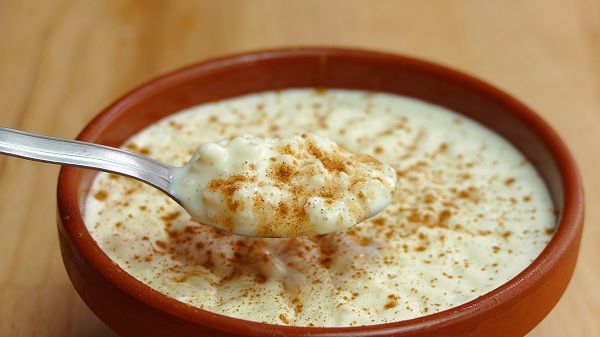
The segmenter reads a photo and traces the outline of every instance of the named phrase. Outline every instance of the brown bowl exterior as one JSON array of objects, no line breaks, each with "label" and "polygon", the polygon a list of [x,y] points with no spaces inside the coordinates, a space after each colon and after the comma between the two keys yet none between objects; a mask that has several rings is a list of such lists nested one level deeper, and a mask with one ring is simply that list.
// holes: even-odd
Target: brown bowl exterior
[{"label": "brown bowl exterior", "polygon": [[58,179],[58,227],[61,249],[66,269],[78,293],[95,314],[116,332],[125,337],[206,336],[485,336],[493,337],[523,336],[542,320],[562,295],[573,273],[578,252],[583,224],[583,194],[581,181],[572,156],[555,132],[539,117],[525,106],[506,94],[474,78],[444,67],[402,56],[359,50],[328,48],[292,48],[251,53],[212,60],[173,72],[149,82],[125,95],[95,118],[79,135],[77,139],[118,147],[129,137],[155,121],[190,106],[249,93],[297,87],[343,88],[389,92],[413,97],[447,107],[480,122],[508,139],[533,162],[549,187],[560,221],[554,236],[538,258],[521,273],[500,287],[472,301],[445,311],[414,319],[385,324],[359,327],[331,328],[292,327],[259,323],[226,317],[186,305],[153,290],[124,271],[101,250],[86,229],[82,215],[84,201],[95,172],[63,166]]}]

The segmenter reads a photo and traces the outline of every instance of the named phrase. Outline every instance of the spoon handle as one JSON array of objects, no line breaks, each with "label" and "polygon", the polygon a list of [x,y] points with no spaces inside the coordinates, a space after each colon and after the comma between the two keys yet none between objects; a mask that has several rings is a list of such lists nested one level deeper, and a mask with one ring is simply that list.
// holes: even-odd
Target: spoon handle
[{"label": "spoon handle", "polygon": [[147,157],[119,149],[85,142],[44,136],[7,128],[0,127],[0,154],[4,154],[31,160],[57,164],[89,168],[127,176],[140,180],[168,193],[172,167]]}]

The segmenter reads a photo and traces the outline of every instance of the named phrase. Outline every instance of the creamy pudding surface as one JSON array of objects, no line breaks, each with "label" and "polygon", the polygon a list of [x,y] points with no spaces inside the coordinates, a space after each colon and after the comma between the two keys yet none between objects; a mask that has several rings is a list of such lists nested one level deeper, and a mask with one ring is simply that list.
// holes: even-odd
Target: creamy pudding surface
[{"label": "creamy pudding surface", "polygon": [[370,155],[396,170],[397,182],[392,201],[380,214],[351,228],[323,235],[292,238],[257,238],[232,235],[193,221],[182,208],[158,190],[134,180],[105,173],[98,173],[86,202],[85,221],[90,233],[107,255],[133,276],[157,290],[182,302],[220,314],[254,321],[297,326],[350,326],[388,323],[427,315],[465,303],[499,286],[515,276],[536,258],[551,238],[556,222],[556,215],[548,191],[532,165],[507,141],[477,123],[439,106],[396,95],[361,91],[296,89],[254,94],[190,108],[147,127],[128,141],[126,148],[176,166],[186,163],[200,144],[229,140],[246,133],[258,137],[277,137],[310,133],[325,137],[354,152]]}]

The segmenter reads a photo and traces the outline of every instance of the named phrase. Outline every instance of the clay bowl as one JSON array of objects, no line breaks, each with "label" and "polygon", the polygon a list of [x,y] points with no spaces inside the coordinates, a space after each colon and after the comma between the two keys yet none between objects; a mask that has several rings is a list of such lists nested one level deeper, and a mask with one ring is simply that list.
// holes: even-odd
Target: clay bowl
[{"label": "clay bowl", "polygon": [[450,69],[407,57],[359,50],[324,48],[296,48],[264,51],[210,60],[173,72],[144,84],[116,101],[85,127],[77,139],[118,147],[129,137],[154,121],[185,108],[202,103],[260,91],[297,87],[347,88],[389,92],[414,97],[447,107],[478,121],[507,138],[533,162],[547,183],[560,219],[556,233],[539,257],[521,273],[498,288],[470,302],[448,310],[414,319],[379,325],[345,328],[307,328],[265,324],[236,319],[200,310],[159,293],[132,277],[104,254],[87,231],[82,218],[83,203],[95,172],[71,167],[62,168],[58,181],[58,227],[61,249],[66,269],[78,293],[95,314],[117,333],[125,337],[206,336],[482,336],[494,337],[522,336],[532,329],[554,306],[567,286],[575,267],[583,224],[583,194],[581,181],[574,160],[562,141],[546,122],[521,103],[499,90],[474,78]]}]

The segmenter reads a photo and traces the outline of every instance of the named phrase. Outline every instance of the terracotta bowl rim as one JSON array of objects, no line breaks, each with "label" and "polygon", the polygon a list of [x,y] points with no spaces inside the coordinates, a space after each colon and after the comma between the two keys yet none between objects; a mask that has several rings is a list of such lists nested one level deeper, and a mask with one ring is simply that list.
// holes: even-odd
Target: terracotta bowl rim
[{"label": "terracotta bowl rim", "polygon": [[260,60],[283,58],[305,55],[345,55],[384,60],[397,59],[411,67],[454,80],[503,104],[509,111],[527,124],[543,142],[557,162],[563,183],[564,205],[554,236],[538,257],[523,271],[499,287],[467,303],[436,313],[407,320],[383,324],[352,327],[297,327],[262,323],[234,318],[206,311],[178,301],[151,288],[128,273],[120,267],[103,252],[86,229],[79,206],[78,186],[74,181],[80,168],[62,167],[58,179],[57,192],[58,210],[68,236],[88,264],[121,290],[148,306],[198,325],[233,333],[243,333],[247,331],[268,330],[270,334],[278,333],[284,335],[309,334],[317,336],[323,334],[343,335],[360,333],[364,335],[416,331],[433,325],[442,326],[469,319],[492,308],[496,304],[517,297],[535,284],[535,280],[559,261],[575,238],[583,221],[584,203],[581,179],[573,157],[559,136],[543,119],[522,103],[501,90],[475,77],[447,67],[407,56],[360,49],[315,46],[311,47],[297,47],[260,50],[209,59],[165,74],[148,81],[125,94],[95,117],[78,136],[78,140],[93,141],[100,133],[98,126],[108,123],[134,103],[150,96],[175,83],[185,82],[201,73],[209,73],[216,70],[233,69],[237,66]]}]

